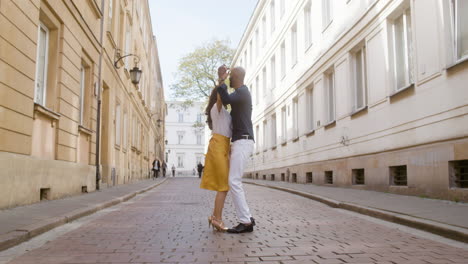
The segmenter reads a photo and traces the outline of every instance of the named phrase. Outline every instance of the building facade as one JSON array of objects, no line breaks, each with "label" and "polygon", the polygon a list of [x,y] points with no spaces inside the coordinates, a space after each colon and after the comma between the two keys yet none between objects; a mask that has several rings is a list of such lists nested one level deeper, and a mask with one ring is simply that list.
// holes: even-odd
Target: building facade
[{"label": "building facade", "polygon": [[200,161],[204,165],[205,141],[205,125],[206,117],[204,113],[204,103],[196,102],[189,106],[181,102],[171,101],[166,103],[168,107],[166,121],[166,161],[168,168],[168,175],[174,165],[176,172],[176,176],[193,176],[197,175],[197,165]]},{"label": "building facade", "polygon": [[459,0],[260,0],[248,25],[234,57],[233,64],[242,66],[247,69],[246,83],[251,89],[253,97],[253,119],[256,141],[255,150],[245,176],[268,180],[297,182],[365,189],[464,201],[468,201],[468,89],[468,38],[468,2]]},{"label": "building facade", "polygon": [[[150,161],[156,157],[163,158],[164,116],[165,105],[156,42],[153,36],[147,0],[132,1],[120,0],[103,1],[89,0],[85,1],[69,0],[58,1],[38,0],[16,1],[0,1],[0,168],[0,208],[6,208],[93,191],[99,186],[105,187],[147,177],[151,166]],[[130,53],[138,55],[136,65],[142,70],[141,81],[136,85],[131,82],[129,69],[134,66],[134,57],[127,57],[114,64],[121,56]]]}]

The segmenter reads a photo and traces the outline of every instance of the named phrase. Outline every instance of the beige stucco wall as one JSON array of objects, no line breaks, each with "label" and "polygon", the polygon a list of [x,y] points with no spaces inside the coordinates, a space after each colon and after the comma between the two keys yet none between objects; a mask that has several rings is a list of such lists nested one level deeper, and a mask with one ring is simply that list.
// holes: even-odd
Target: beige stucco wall
[{"label": "beige stucco wall", "polygon": [[[147,1],[113,0],[114,22],[109,19],[109,0],[101,11],[101,1],[68,0],[62,1],[40,0],[2,0],[0,6],[0,140],[1,168],[7,165],[8,169],[0,171],[0,208],[38,202],[40,188],[51,188],[50,200],[80,193],[82,186],[87,186],[87,192],[95,190],[96,162],[98,86],[102,87],[102,94],[107,97],[102,109],[101,145],[102,187],[108,187],[110,171],[114,168],[117,172],[117,185],[148,177],[149,166],[155,157],[163,158],[164,146],[164,121],[158,127],[156,119],[164,119],[165,103],[156,40],[153,35]],[[45,104],[41,106],[34,103],[36,71],[38,28],[41,22],[49,29],[47,65],[47,88]],[[126,24],[131,27],[132,35],[130,52],[140,57],[139,67],[143,70],[145,81],[137,85],[131,83],[127,69],[114,67],[116,49],[124,50]],[[121,104],[121,142],[127,141],[129,146],[125,149],[115,144],[115,107],[117,103]],[[83,64],[86,68],[83,119],[80,123],[81,70]],[[101,52],[100,35],[101,21],[104,21],[102,73],[101,84],[99,84],[99,59]],[[127,129],[127,139],[123,135],[123,112],[128,112]],[[133,118],[138,119],[140,128],[138,136],[133,129]],[[132,146],[131,137],[145,138]]]}]

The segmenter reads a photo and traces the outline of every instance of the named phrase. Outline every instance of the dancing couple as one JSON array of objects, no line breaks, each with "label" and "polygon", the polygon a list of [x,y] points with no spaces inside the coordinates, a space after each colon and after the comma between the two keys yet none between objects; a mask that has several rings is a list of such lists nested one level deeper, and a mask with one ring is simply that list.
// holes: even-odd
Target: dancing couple
[{"label": "dancing couple", "polygon": [[[213,226],[217,231],[232,233],[241,233],[252,232],[255,225],[255,221],[251,214],[247,204],[242,184],[242,178],[247,161],[253,151],[254,141],[251,117],[252,111],[252,99],[248,88],[244,85],[245,71],[242,67],[235,67],[230,71],[225,64],[218,68],[218,84],[211,93],[206,111],[208,116],[207,123],[212,132],[205,161],[204,173],[201,181],[200,188],[216,191],[213,214],[208,219],[209,226]],[[228,229],[222,220],[222,213],[228,190],[231,194],[239,222],[237,226]],[[236,90],[229,95],[225,81],[229,77],[230,86]],[[226,109],[227,105],[231,105],[231,114]]]}]

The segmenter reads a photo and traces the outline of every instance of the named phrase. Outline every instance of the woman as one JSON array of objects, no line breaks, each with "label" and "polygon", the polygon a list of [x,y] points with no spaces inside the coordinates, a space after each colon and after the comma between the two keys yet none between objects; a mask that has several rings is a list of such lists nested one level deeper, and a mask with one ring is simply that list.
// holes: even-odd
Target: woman
[{"label": "woman", "polygon": [[208,118],[207,122],[209,127],[212,131],[212,136],[210,140],[205,160],[205,164],[203,176],[201,181],[200,188],[217,191],[214,206],[213,215],[208,218],[208,223],[219,231],[223,232],[227,230],[222,220],[222,213],[226,196],[229,189],[228,181],[229,171],[229,163],[230,141],[232,134],[231,116],[223,105],[220,97],[215,88],[211,93],[206,111]]}]

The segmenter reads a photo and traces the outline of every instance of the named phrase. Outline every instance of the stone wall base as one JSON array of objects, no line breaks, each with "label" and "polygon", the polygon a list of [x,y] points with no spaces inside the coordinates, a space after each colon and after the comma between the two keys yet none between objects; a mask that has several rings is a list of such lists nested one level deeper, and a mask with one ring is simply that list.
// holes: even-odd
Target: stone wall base
[{"label": "stone wall base", "polygon": [[[460,139],[449,141],[372,154],[325,161],[320,161],[284,167],[273,168],[266,170],[255,171],[250,168],[246,170],[244,177],[258,179],[304,183],[308,183],[327,186],[344,187],[419,196],[424,197],[468,202],[468,188],[459,186],[454,177],[455,166],[462,161],[466,162],[468,158],[468,139]],[[395,185],[393,179],[395,166],[406,166],[407,184],[402,186]],[[364,184],[356,184],[356,169],[364,169]]]},{"label": "stone wall base", "polygon": [[42,159],[25,155],[21,155],[3,152],[0,152],[0,209],[10,208],[18,206],[32,204],[44,200],[52,200],[83,193],[95,191],[96,187],[95,178],[95,166],[63,161]]}]

